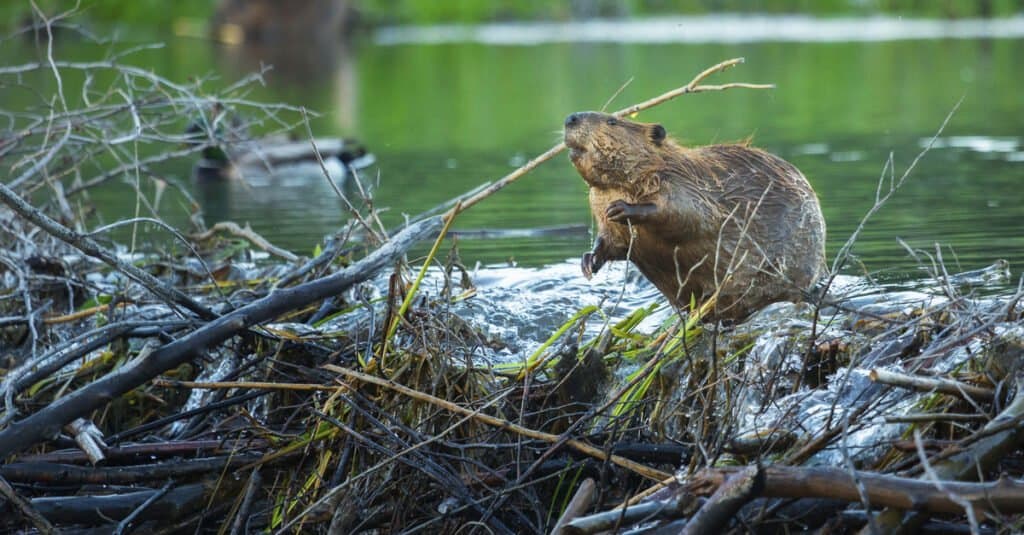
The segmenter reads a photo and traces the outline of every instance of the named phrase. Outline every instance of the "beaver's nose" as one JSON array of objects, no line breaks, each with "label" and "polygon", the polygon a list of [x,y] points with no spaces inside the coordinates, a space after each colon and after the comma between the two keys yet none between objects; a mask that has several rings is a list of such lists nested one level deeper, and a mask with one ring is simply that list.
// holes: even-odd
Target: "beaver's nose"
[{"label": "beaver's nose", "polygon": [[571,127],[579,122],[579,113],[573,113],[566,118],[564,123],[565,127]]}]

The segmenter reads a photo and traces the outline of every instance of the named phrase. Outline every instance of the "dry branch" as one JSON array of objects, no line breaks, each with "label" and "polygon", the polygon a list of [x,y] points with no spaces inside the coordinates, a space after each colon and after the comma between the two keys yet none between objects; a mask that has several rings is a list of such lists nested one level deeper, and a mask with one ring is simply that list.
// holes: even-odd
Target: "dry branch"
[{"label": "dry branch", "polygon": [[[31,499],[31,503],[41,514],[53,522],[72,524],[103,524],[111,519],[124,518],[131,514],[149,501],[160,490],[143,490],[128,493],[98,496],[56,496]],[[140,519],[159,519],[162,523],[179,519],[205,505],[213,488],[212,484],[202,483],[194,483],[173,489],[151,504],[140,514]]]},{"label": "dry branch", "polygon": [[27,500],[20,496],[17,492],[4,478],[0,477],[0,493],[8,502],[16,507],[21,513],[40,533],[48,535],[53,534],[58,532],[48,520]]},{"label": "dry branch", "polygon": [[564,532],[568,534],[589,534],[615,530],[620,527],[629,525],[642,521],[661,519],[674,519],[689,515],[696,509],[697,503],[693,496],[686,493],[677,493],[663,500],[654,500],[631,506],[621,510],[617,509],[575,519],[565,526]]},{"label": "dry branch", "polygon": [[869,376],[872,381],[876,382],[924,392],[937,392],[963,398],[967,397],[979,401],[992,401],[996,393],[991,389],[984,388],[949,379],[915,376],[893,372],[881,369],[872,369]]},{"label": "dry branch", "polygon": [[267,252],[290,262],[296,262],[300,257],[289,251],[281,248],[274,245],[268,240],[254,231],[248,224],[243,228],[236,223],[228,221],[224,221],[214,224],[211,228],[204,232],[190,237],[194,240],[199,241],[208,239],[215,235],[217,231],[222,231],[245,239]]},{"label": "dry branch", "polygon": [[[1015,397],[996,417],[985,425],[979,433],[983,433],[988,429],[999,429],[999,431],[988,435],[933,465],[927,476],[922,476],[921,484],[926,485],[954,506],[948,512],[962,513],[963,509],[961,505],[949,499],[947,494],[939,490],[933,482],[925,478],[937,478],[943,480],[942,485],[951,492],[967,500],[978,510],[993,510],[978,502],[982,497],[998,512],[1024,512],[1024,490],[1015,482],[1006,482],[975,484],[999,487],[990,490],[1008,489],[1001,495],[1006,503],[994,499],[992,495],[970,493],[959,485],[972,485],[958,482],[962,480],[974,480],[991,470],[1001,460],[1024,443],[1024,426],[1021,421],[1024,416],[1024,379],[1017,378]],[[913,513],[904,514],[904,510],[915,508],[907,506],[894,505],[877,516],[876,525],[886,533],[913,531],[926,519],[924,515]],[[1010,426],[1004,425],[1010,422],[1016,423]]]},{"label": "dry branch", "polygon": [[708,500],[698,510],[689,521],[682,532],[683,535],[697,535],[722,533],[742,506],[762,493],[765,486],[765,478],[764,469],[759,465],[751,465],[736,472],[727,477]]},{"label": "dry branch", "polygon": [[568,504],[552,530],[552,535],[563,535],[563,528],[570,522],[581,515],[585,511],[589,508],[592,502],[596,488],[596,484],[592,478],[586,478],[580,485],[573,497]]},{"label": "dry branch", "polygon": [[75,465],[39,462],[17,463],[10,463],[0,466],[0,476],[10,481],[21,483],[43,485],[125,485],[137,484],[148,481],[160,481],[175,477],[185,477],[206,474],[216,474],[228,468],[236,468],[259,459],[259,454],[239,453],[227,456],[170,461],[152,464],[109,467],[86,467]]}]

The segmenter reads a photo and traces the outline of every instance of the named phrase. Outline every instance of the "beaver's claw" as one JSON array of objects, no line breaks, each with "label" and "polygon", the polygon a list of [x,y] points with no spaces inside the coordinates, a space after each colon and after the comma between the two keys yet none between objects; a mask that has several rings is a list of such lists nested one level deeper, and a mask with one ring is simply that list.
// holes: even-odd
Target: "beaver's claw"
[{"label": "beaver's claw", "polygon": [[640,223],[656,213],[657,209],[655,205],[651,203],[641,204],[630,204],[620,199],[610,203],[606,209],[605,216],[611,221],[623,224],[629,222],[636,223]]},{"label": "beaver's claw", "polygon": [[588,252],[582,256],[581,263],[582,272],[585,278],[589,280],[604,265],[604,260],[600,258],[592,252]]}]

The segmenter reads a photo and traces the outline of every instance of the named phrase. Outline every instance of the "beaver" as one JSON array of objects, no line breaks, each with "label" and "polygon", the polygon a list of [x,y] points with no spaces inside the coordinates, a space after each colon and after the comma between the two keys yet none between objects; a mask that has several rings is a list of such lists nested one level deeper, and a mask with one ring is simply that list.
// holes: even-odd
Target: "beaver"
[{"label": "beaver", "polygon": [[677,309],[705,299],[718,290],[715,307],[707,319],[741,320],[757,309],[775,301],[799,301],[826,271],[824,246],[826,229],[816,193],[801,172],[785,160],[746,144],[725,144],[686,148],[669,138],[663,125],[635,122],[600,112],[579,112],[567,116],[563,135],[573,164],[589,188],[590,207],[597,221],[597,235],[593,249],[582,257],[582,272],[588,279],[608,261],[630,259]]}]

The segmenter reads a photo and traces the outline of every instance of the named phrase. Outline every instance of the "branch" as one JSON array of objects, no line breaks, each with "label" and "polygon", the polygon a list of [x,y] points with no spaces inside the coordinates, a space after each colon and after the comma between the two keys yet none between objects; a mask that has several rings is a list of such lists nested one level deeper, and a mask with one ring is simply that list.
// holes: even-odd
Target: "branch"
[{"label": "branch", "polygon": [[[992,469],[996,464],[1024,443],[1024,428],[1021,424],[1021,418],[1024,414],[1024,379],[1017,378],[1015,398],[996,417],[985,425],[977,434],[999,430],[975,442],[970,446],[933,465],[920,484],[928,486],[935,493],[944,497],[954,507],[948,512],[963,513],[963,507],[949,499],[947,492],[967,499],[977,510],[996,510],[1002,513],[1024,512],[1024,488],[1020,483],[1000,481],[996,490],[1002,490],[1004,498],[1007,493],[1017,500],[1010,503],[1003,503],[992,496],[984,494],[969,494],[970,484],[944,480],[960,480],[975,479]],[[925,519],[922,515],[912,512],[905,515],[903,510],[916,508],[893,506],[877,515],[876,524],[887,532],[913,532]],[[941,480],[944,492],[936,487],[935,480]],[[989,483],[972,485],[993,485]],[[1010,492],[1011,487],[1016,494]]]},{"label": "branch", "polygon": [[223,221],[217,223],[211,228],[204,232],[192,236],[193,240],[200,241],[208,239],[214,236],[217,231],[222,231],[245,239],[265,251],[293,263],[299,259],[296,255],[287,250],[281,248],[274,245],[268,240],[259,234],[252,230],[248,224],[243,228],[234,222],[228,221]]},{"label": "branch", "polygon": [[39,532],[46,535],[58,533],[48,520],[35,509],[31,503],[20,496],[6,480],[0,477],[0,493],[7,501],[15,506]]},{"label": "branch", "polygon": [[[796,467],[777,465],[765,468],[765,482],[762,496],[781,498],[824,498],[855,502],[862,501],[857,486],[859,481],[871,505],[939,513],[963,514],[964,510],[961,504],[951,499],[949,493],[953,493],[966,500],[978,511],[997,511],[1002,514],[1024,513],[1024,483],[1007,478],[985,483],[969,483],[947,480],[942,482],[943,490],[937,488],[933,481],[880,474],[864,471],[851,472],[845,469],[829,467]],[[701,470],[686,486],[698,495],[706,495],[718,489],[737,469],[733,467]]]},{"label": "branch", "polygon": [[730,475],[717,489],[708,501],[703,504],[687,523],[681,534],[686,535],[694,535],[718,533],[724,532],[729,523],[736,515],[742,506],[758,496],[764,491],[765,479],[764,469],[759,465],[750,465]]},{"label": "branch", "polygon": [[585,511],[589,508],[593,501],[596,488],[596,484],[593,479],[588,477],[582,482],[561,516],[556,523],[552,531],[552,535],[565,535],[564,527],[570,522],[581,515]]},{"label": "branch", "polygon": [[995,392],[991,389],[979,387],[953,380],[941,378],[932,378],[916,376],[887,371],[882,369],[872,369],[869,373],[870,379],[874,382],[891,385],[923,392],[936,392],[959,397],[991,402],[995,397]]}]

